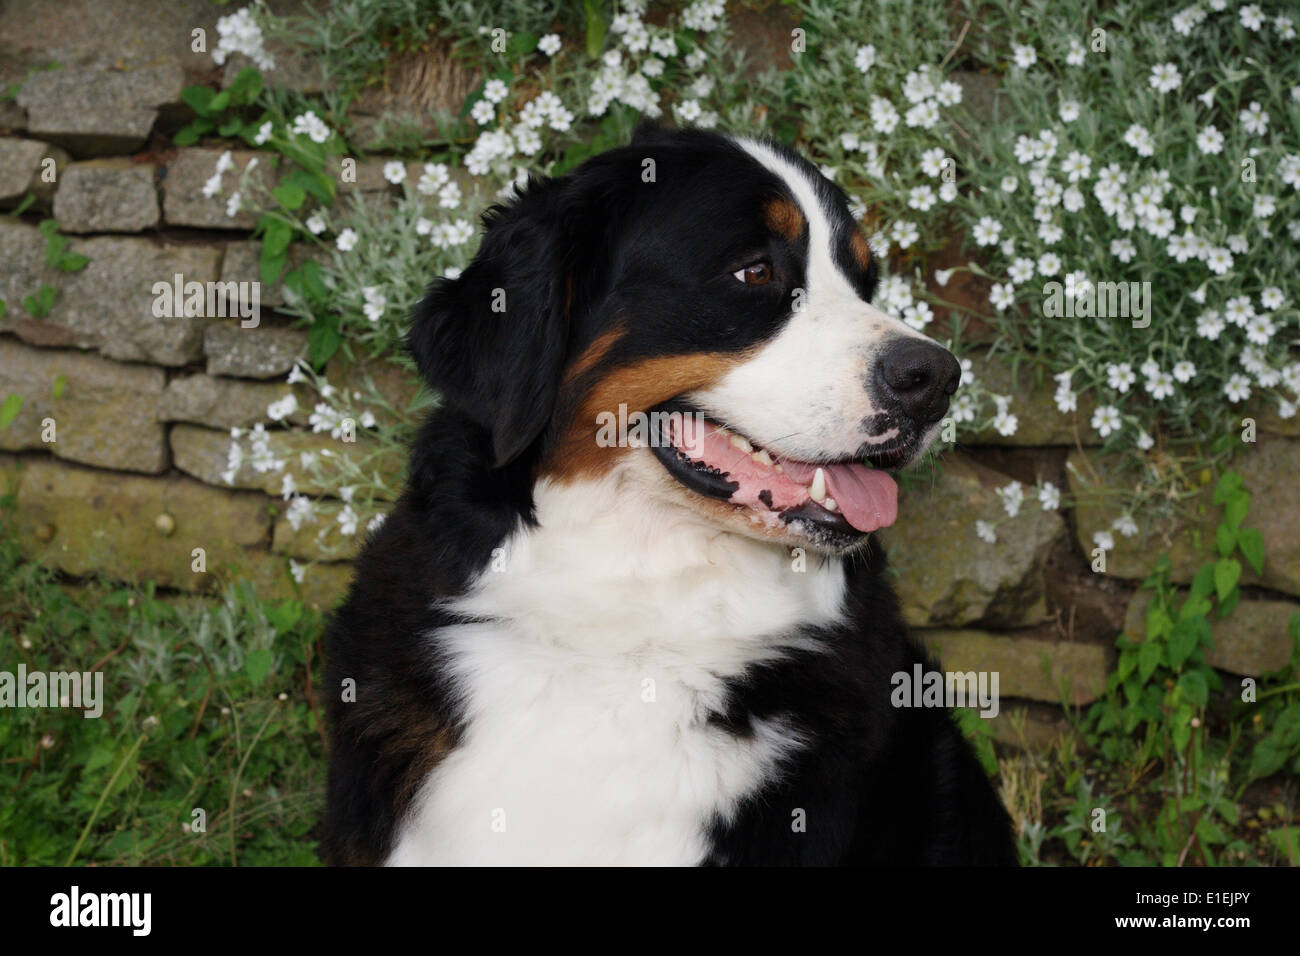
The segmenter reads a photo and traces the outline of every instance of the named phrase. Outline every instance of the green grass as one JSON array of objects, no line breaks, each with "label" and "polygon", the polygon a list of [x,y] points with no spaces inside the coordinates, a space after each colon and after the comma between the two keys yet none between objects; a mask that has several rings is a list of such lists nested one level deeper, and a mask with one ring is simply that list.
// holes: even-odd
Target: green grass
[{"label": "green grass", "polygon": [[[209,602],[160,596],[152,590],[94,581],[69,584],[38,565],[23,562],[6,522],[0,533],[0,671],[99,671],[104,675],[103,716],[87,720],[80,710],[52,707],[9,710],[0,727],[0,865],[313,865],[316,861],[312,829],[319,816],[325,764],[323,738],[309,687],[319,665],[320,618],[293,602],[265,603],[242,585]],[[197,833],[198,810],[203,810],[205,827]]]}]

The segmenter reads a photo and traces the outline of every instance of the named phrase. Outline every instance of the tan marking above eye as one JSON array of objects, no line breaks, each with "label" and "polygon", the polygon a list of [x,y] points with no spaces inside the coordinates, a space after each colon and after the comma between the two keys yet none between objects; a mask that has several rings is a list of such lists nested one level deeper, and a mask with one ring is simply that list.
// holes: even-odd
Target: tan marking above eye
[{"label": "tan marking above eye", "polygon": [[851,250],[856,261],[864,270],[868,269],[871,263],[872,255],[868,240],[861,231],[854,231],[850,239]]},{"label": "tan marking above eye", "polygon": [[789,241],[795,241],[802,233],[805,226],[804,216],[798,206],[792,201],[782,196],[768,201],[763,208],[765,222],[774,233]]}]

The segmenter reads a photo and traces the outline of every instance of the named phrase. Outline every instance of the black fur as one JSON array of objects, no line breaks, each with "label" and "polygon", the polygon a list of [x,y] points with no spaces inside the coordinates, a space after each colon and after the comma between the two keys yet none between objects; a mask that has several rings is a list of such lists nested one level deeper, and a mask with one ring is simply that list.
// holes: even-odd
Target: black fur
[{"label": "black fur", "polygon": [[[652,356],[742,350],[777,332],[788,317],[808,240],[776,244],[753,215],[764,198],[780,193],[780,182],[722,136],[641,128],[630,146],[598,156],[565,178],[531,183],[519,200],[486,213],[484,244],[459,279],[437,281],[417,311],[408,343],[422,373],[443,399],[414,442],[406,488],[390,517],[367,543],[346,601],[330,623],[326,683],[332,745],[322,856],[336,865],[382,863],[415,791],[462,732],[460,714],[429,634],[454,622],[432,602],[461,592],[514,530],[534,522],[532,488],[540,464],[574,408],[563,373],[615,321],[626,329],[603,365]],[[731,683],[728,705],[710,719],[735,734],[750,734],[755,719],[786,715],[808,742],[785,767],[784,777],[751,796],[731,822],[714,821],[707,864],[1015,864],[1009,819],[970,749],[944,710],[891,708],[889,676],[924,658],[905,633],[879,557],[861,551],[845,563],[851,606],[841,627],[820,632],[825,653],[795,652],[779,663],[757,666]],[[756,250],[775,260],[782,278],[769,289],[740,291],[714,278],[744,264]],[[841,210],[837,259],[847,269],[850,221],[842,192],[829,183],[822,187]],[[865,300],[875,285],[874,265],[851,278]],[[640,174],[647,156],[656,160],[656,182],[646,183]],[[793,832],[794,811],[805,811],[806,833]],[[341,690],[355,680],[356,702],[343,702]],[[493,311],[494,296],[503,294],[507,311]]]}]

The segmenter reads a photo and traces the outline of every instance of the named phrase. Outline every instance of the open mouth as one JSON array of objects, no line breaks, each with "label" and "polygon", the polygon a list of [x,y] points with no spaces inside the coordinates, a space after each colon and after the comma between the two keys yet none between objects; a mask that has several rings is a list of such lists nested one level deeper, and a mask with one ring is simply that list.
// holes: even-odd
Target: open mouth
[{"label": "open mouth", "polygon": [[753,443],[750,439],[710,420],[682,400],[673,400],[654,409],[663,430],[652,443],[656,456],[675,479],[697,493],[751,509],[759,519],[768,523],[806,524],[836,539],[853,539],[892,524],[897,516],[897,484],[884,469],[900,467],[911,456],[904,446],[872,452],[870,463],[858,459],[827,462],[802,461],[776,454]]}]

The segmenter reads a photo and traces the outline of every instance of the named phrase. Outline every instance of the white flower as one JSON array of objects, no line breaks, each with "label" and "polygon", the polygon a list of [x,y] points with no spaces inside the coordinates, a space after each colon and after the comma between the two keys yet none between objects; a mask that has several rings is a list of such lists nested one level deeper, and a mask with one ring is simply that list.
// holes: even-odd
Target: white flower
[{"label": "white flower", "polygon": [[366,531],[372,533],[378,530],[383,524],[387,517],[387,513],[379,513],[372,517],[366,525]]},{"label": "white flower", "polygon": [[908,206],[919,211],[925,211],[931,208],[936,202],[936,197],[933,189],[928,185],[921,185],[911,189],[909,193]]},{"label": "white flower", "polygon": [[240,210],[242,199],[240,191],[234,191],[227,200],[226,209],[226,216],[232,218],[236,216]]},{"label": "white flower", "polygon": [[1267,315],[1256,315],[1247,321],[1245,328],[1248,341],[1258,345],[1268,345],[1276,331],[1274,324]]},{"label": "white flower", "polygon": [[890,101],[882,97],[877,96],[872,98],[869,109],[873,129],[877,132],[886,135],[892,132],[899,122],[899,114]]},{"label": "white flower", "polygon": [[1121,427],[1121,421],[1118,410],[1114,405],[1100,406],[1095,410],[1091,420],[1091,426],[1104,438]]},{"label": "white flower", "polygon": [[991,217],[983,216],[973,229],[973,237],[977,245],[984,246],[992,245],[997,243],[1003,227],[1001,223]]},{"label": "white flower", "polygon": [[1120,363],[1107,365],[1107,380],[1109,387],[1125,394],[1136,381],[1137,377],[1129,363]]},{"label": "white flower", "polygon": [[306,566],[299,563],[290,557],[289,564],[289,570],[294,581],[301,584],[305,578]]},{"label": "white flower", "polygon": [[439,190],[439,206],[442,208],[456,208],[460,205],[461,199],[461,190],[459,184],[455,182],[449,182]]},{"label": "white flower", "polygon": [[1008,273],[1011,280],[1020,285],[1033,277],[1035,270],[1034,260],[1027,258],[1021,257],[1014,260],[1008,269]]},{"label": "white flower", "polygon": [[1132,124],[1126,131],[1123,138],[1124,142],[1136,151],[1140,156],[1149,157],[1154,155],[1155,144],[1154,140],[1148,130],[1138,124]]},{"label": "white flower", "polygon": [[939,86],[934,98],[938,104],[944,106],[954,106],[960,103],[963,97],[963,89],[958,83],[951,81],[944,81]]},{"label": "white flower", "polygon": [[350,227],[345,229],[336,237],[336,247],[343,252],[347,252],[353,249],[356,245],[358,240],[357,233]]},{"label": "white flower", "polygon": [[1255,316],[1256,312],[1248,296],[1242,296],[1231,297],[1225,304],[1224,317],[1230,323],[1239,327],[1244,327],[1249,319]]},{"label": "white flower", "polygon": [[1067,175],[1070,182],[1077,182],[1082,179],[1087,179],[1091,173],[1091,158],[1077,151],[1072,151],[1061,163],[1061,171]]},{"label": "white flower", "polygon": [[1181,360],[1174,365],[1172,372],[1174,378],[1181,383],[1186,383],[1192,380],[1196,374],[1196,368],[1194,364],[1187,360]]},{"label": "white flower", "polygon": [[1269,114],[1265,112],[1257,101],[1252,101],[1247,108],[1239,113],[1239,119],[1243,129],[1248,133],[1256,135],[1263,135],[1267,128],[1269,120]]},{"label": "white flower", "polygon": [[550,33],[541,37],[538,42],[538,49],[543,53],[549,57],[553,57],[562,48],[562,41],[559,35],[554,33]]},{"label": "white flower", "polygon": [[1018,429],[1018,417],[1010,413],[1004,408],[1000,408],[997,413],[993,421],[993,427],[999,434],[1005,437],[1014,435]]},{"label": "white flower", "polygon": [[1196,145],[1203,154],[1217,154],[1221,152],[1226,138],[1212,125],[1207,125],[1201,129],[1196,138]]},{"label": "white flower", "polygon": [[1059,509],[1060,503],[1060,489],[1051,482],[1045,482],[1038,488],[1038,500],[1043,511],[1055,511]]},{"label": "white flower", "polygon": [[858,47],[854,59],[854,65],[860,72],[864,74],[868,72],[874,64],[876,59],[876,51],[873,45],[868,44],[863,46]]},{"label": "white flower", "polygon": [[368,320],[373,323],[383,316],[386,308],[386,296],[375,287],[370,286],[363,289],[364,304],[363,311]]},{"label": "white flower", "polygon": [[1112,529],[1117,531],[1125,537],[1134,537],[1138,532],[1138,526],[1130,514],[1125,513],[1115,520],[1112,524]]},{"label": "white flower", "polygon": [[1167,93],[1179,87],[1182,82],[1182,77],[1174,63],[1162,63],[1152,67],[1149,79],[1149,86],[1161,93]]},{"label": "white flower", "polygon": [[1262,9],[1258,5],[1250,4],[1239,8],[1239,19],[1242,25],[1249,30],[1258,32],[1261,28],[1264,21],[1264,17]]},{"label": "white flower", "polygon": [[995,528],[993,524],[989,522],[981,520],[976,520],[975,525],[976,533],[979,538],[989,544],[993,544],[997,542],[997,536]]},{"label": "white flower", "polygon": [[478,126],[485,125],[493,122],[496,118],[496,109],[491,100],[484,98],[476,102],[470,111],[470,116]]},{"label": "white flower", "polygon": [[1227,325],[1217,311],[1211,310],[1201,314],[1197,320],[1197,334],[1203,338],[1213,341],[1217,339]]},{"label": "white flower", "polygon": [[346,504],[339,512],[336,519],[340,528],[340,532],[344,535],[350,536],[355,534],[357,529],[359,517],[350,504]]},{"label": "white flower", "polygon": [[261,29],[253,19],[248,7],[244,7],[232,14],[219,18],[216,25],[219,39],[216,47],[212,53],[213,60],[219,65],[224,64],[231,53],[240,53],[254,61],[260,70],[267,71],[275,68],[275,60],[264,48],[264,38]]},{"label": "white flower", "polygon": [[1012,44],[1014,65],[1022,69],[1026,69],[1034,65],[1037,61],[1037,55],[1036,51],[1032,46],[1017,44]]},{"label": "white flower", "polygon": [[943,202],[951,202],[956,198],[958,191],[956,184],[952,182],[945,182],[940,185],[938,196]]},{"label": "white flower", "polygon": [[1080,113],[1080,105],[1077,101],[1071,100],[1065,100],[1060,103],[1058,115],[1063,123],[1071,123],[1079,117]]},{"label": "white flower", "polygon": [[1057,254],[1049,252],[1039,257],[1037,264],[1039,274],[1046,277],[1055,276],[1061,267],[1061,260]]},{"label": "white flower", "polygon": [[1094,533],[1093,540],[1095,547],[1105,551],[1109,551],[1113,550],[1115,546],[1114,537],[1110,531],[1099,531]]},{"label": "white flower", "polygon": [[1271,286],[1264,289],[1260,294],[1260,298],[1261,306],[1267,310],[1275,310],[1281,308],[1285,302],[1285,298],[1281,289],[1275,286]]},{"label": "white flower", "polygon": [[298,408],[298,402],[296,397],[293,393],[289,393],[280,399],[268,405],[266,411],[268,417],[273,421],[280,421],[293,414]]},{"label": "white flower", "polygon": [[483,90],[483,99],[495,104],[504,100],[508,94],[508,85],[500,79],[494,78],[487,81]]},{"label": "white flower", "polygon": [[1110,254],[1123,263],[1130,262],[1136,254],[1136,250],[1132,242],[1126,238],[1121,238],[1110,241]]},{"label": "white flower", "polygon": [[1232,267],[1234,260],[1228,250],[1221,247],[1215,247],[1210,249],[1205,258],[1205,265],[1216,274],[1224,274]]},{"label": "white flower", "polygon": [[1154,375],[1149,377],[1144,384],[1145,389],[1152,395],[1155,400],[1162,400],[1172,395],[1175,391],[1173,378],[1168,372],[1159,371]]},{"label": "white flower", "polygon": [[1223,391],[1230,402],[1237,403],[1250,397],[1250,381],[1246,376],[1239,373],[1234,373],[1225,385]]},{"label": "white flower", "polygon": [[314,112],[310,110],[294,118],[291,130],[296,135],[306,135],[314,142],[321,144],[325,143],[330,137],[330,131],[328,127]]},{"label": "white flower", "polygon": [[1276,210],[1276,198],[1269,194],[1259,194],[1254,199],[1252,209],[1253,214],[1255,218],[1267,218],[1273,215]]},{"label": "white flower", "polygon": [[937,177],[941,175],[947,155],[941,147],[936,147],[924,152],[921,157],[920,164],[921,171],[932,177]]},{"label": "white flower", "polygon": [[996,493],[1002,500],[1003,506],[1008,516],[1016,517],[1025,498],[1023,485],[1018,481],[1013,481],[1003,487],[996,489]]},{"label": "white flower", "polygon": [[919,228],[908,220],[898,220],[893,225],[891,233],[894,242],[901,248],[907,248],[919,239]]},{"label": "white flower", "polygon": [[305,224],[307,229],[314,235],[319,235],[325,231],[328,226],[319,211],[309,216]]},{"label": "white flower", "polygon": [[1070,37],[1070,48],[1067,54],[1066,61],[1069,66],[1081,66],[1085,62],[1087,50],[1076,38]]},{"label": "white flower", "polygon": [[1000,183],[1000,188],[1005,192],[1010,193],[1014,193],[1018,186],[1018,180],[1013,176],[1008,175],[1003,177]]},{"label": "white flower", "polygon": [[679,122],[685,123],[689,123],[699,118],[702,112],[702,109],[698,101],[694,99],[687,99],[677,104],[674,108],[674,113]]},{"label": "white flower", "polygon": [[395,185],[402,183],[406,178],[407,175],[405,165],[399,161],[389,161],[384,164],[382,168],[382,174],[384,179]]},{"label": "white flower", "polygon": [[990,303],[999,311],[1003,311],[1015,302],[1014,287],[1010,283],[1006,284],[995,283],[991,285],[990,294]]},{"label": "white flower", "polygon": [[417,183],[417,191],[425,195],[431,195],[438,191],[449,179],[449,173],[446,164],[425,163],[423,171]]}]

